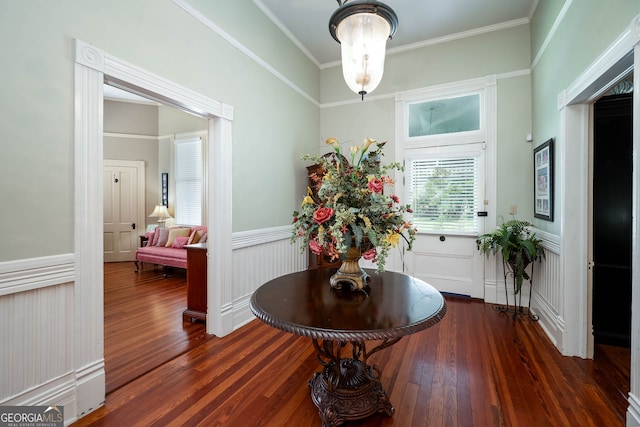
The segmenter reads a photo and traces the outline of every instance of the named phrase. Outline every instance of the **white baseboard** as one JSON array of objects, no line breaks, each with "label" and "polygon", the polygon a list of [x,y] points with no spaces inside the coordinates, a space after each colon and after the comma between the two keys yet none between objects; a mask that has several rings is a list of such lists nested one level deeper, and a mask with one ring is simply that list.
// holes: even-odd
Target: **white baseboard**
[{"label": "white baseboard", "polygon": [[627,410],[626,423],[627,427],[640,427],[640,400],[635,395],[630,393],[628,398],[629,406]]},{"label": "white baseboard", "polygon": [[540,325],[554,345],[562,352],[563,337],[565,332],[564,321],[547,301],[535,292],[532,297],[532,309],[539,318],[539,323]]},{"label": "white baseboard", "polygon": [[250,307],[250,303],[251,295],[247,295],[243,297],[234,301],[234,324],[237,330],[238,329],[247,324],[256,318],[251,311]]},{"label": "white baseboard", "polygon": [[101,407],[104,403],[104,397],[106,394],[106,381],[104,365],[104,359],[100,359],[76,371],[77,415],[79,418]]},{"label": "white baseboard", "polygon": [[65,425],[70,424],[76,420],[77,406],[77,397],[75,387],[75,376],[72,371],[62,376],[25,391],[0,402],[2,406],[64,406]]}]

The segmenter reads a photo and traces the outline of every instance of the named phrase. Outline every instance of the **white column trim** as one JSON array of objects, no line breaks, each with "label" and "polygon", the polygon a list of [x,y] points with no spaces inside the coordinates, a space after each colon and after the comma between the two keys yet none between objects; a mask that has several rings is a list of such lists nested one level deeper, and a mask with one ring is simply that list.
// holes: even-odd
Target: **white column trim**
[{"label": "white column trim", "polygon": [[[635,266],[632,271],[631,344],[630,381],[629,405],[627,415],[627,426],[640,426],[640,388],[640,271],[635,267],[640,266],[640,149],[640,111],[640,98],[636,89],[633,99],[633,114],[634,118],[633,125],[633,173],[632,216],[634,220],[632,226],[632,265]],[[634,75],[634,88],[640,87],[640,42],[634,46],[634,66],[636,71]],[[640,14],[634,21],[634,33],[640,36]]]},{"label": "white column trim", "polygon": [[77,415],[84,414],[98,407],[105,401],[105,381],[104,366],[88,375],[81,367],[95,363],[103,358],[104,350],[103,283],[103,234],[102,230],[103,218],[102,204],[103,200],[102,173],[96,173],[103,170],[103,73],[99,70],[104,62],[103,51],[76,40],[75,89],[75,116],[74,149],[75,153],[74,200],[74,236],[76,267],[76,279],[74,285],[73,340],[74,366],[76,373]]},{"label": "white column trim", "polygon": [[210,136],[207,154],[209,167],[207,186],[209,190],[207,213],[207,220],[209,235],[213,237],[208,239],[207,280],[207,298],[208,312],[206,325],[208,333],[223,337],[234,330],[232,301],[233,297],[232,244],[232,177],[232,126],[229,120],[223,118],[216,120],[209,120],[209,132]]}]

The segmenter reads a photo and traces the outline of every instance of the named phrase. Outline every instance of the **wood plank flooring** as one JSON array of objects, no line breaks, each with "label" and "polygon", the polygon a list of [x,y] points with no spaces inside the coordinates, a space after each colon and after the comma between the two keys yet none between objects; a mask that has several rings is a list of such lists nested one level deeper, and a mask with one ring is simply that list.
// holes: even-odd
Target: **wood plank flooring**
[{"label": "wood plank flooring", "polygon": [[134,273],[134,262],[121,262],[119,263],[105,263],[104,271],[105,347],[106,391],[109,393],[192,348],[213,337],[206,335],[204,323],[182,322],[182,313],[186,306],[186,271],[181,269],[170,270],[171,274],[165,279],[163,267],[145,263],[139,273]]},{"label": "wood plank flooring", "polygon": [[[344,426],[525,426],[579,426],[616,427],[624,425],[629,379],[629,351],[617,348],[599,347],[596,360],[562,357],[536,323],[526,320],[514,320],[478,300],[447,297],[448,311],[444,319],[434,327],[405,338],[395,345],[378,353],[372,359],[383,372],[382,382],[397,412],[391,417],[376,415]],[[320,419],[310,397],[307,382],[319,368],[310,340],[276,330],[256,320],[223,338],[210,336],[163,364],[108,394],[105,405],[73,425],[81,426],[321,426]],[[161,308],[167,301],[159,297],[154,303],[158,319],[166,317]],[[106,322],[106,329],[119,315],[113,312]],[[135,359],[130,365],[132,370],[141,360]]]}]

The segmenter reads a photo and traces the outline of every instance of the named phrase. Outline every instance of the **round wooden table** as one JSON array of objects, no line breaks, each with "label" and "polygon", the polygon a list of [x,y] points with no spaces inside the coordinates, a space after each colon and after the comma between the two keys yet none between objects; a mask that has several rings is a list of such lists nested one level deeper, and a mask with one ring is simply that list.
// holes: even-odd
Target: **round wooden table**
[{"label": "round wooden table", "polygon": [[[378,367],[367,363],[371,355],[398,342],[402,337],[428,328],[442,319],[446,312],[446,304],[441,294],[431,286],[420,280],[400,273],[386,272],[379,274],[368,270],[371,280],[364,292],[336,290],[330,287],[329,280],[335,269],[315,269],[281,276],[264,284],[255,291],[251,299],[251,310],[260,320],[273,327],[294,334],[311,338],[320,362],[324,368],[309,381],[312,399],[319,411],[324,427],[337,426],[345,421],[364,418],[378,411],[393,416],[394,410],[380,382],[381,373]],[[366,341],[375,341],[373,348],[367,350]]]}]

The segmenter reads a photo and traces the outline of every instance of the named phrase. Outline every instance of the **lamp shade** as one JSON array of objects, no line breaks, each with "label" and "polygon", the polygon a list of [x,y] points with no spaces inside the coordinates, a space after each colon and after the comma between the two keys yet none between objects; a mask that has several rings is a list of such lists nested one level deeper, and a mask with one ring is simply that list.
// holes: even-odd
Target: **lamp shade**
[{"label": "lamp shade", "polygon": [[383,76],[385,59],[386,41],[394,35],[397,27],[397,18],[394,11],[382,3],[375,1],[353,1],[340,7],[332,16],[329,25],[330,33],[341,45],[341,52],[343,76],[349,88],[362,96],[373,91],[379,84]]},{"label": "lamp shade", "polygon": [[164,219],[165,218],[170,218],[171,216],[168,211],[167,207],[163,205],[156,205],[154,211],[148,217]]}]

